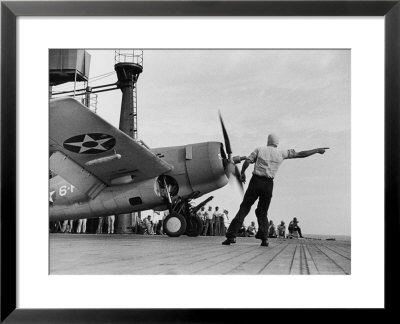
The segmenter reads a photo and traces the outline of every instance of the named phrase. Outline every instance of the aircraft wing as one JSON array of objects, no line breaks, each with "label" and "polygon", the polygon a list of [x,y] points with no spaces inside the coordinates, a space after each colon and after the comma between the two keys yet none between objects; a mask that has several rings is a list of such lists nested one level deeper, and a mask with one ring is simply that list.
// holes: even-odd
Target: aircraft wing
[{"label": "aircraft wing", "polygon": [[[61,152],[54,155],[53,166],[58,170],[53,170],[79,189],[77,170],[82,172],[81,178],[92,176],[99,184],[108,185],[118,184],[120,180],[128,179],[137,182],[154,177],[172,170],[172,166],[138,143],[121,131],[114,127],[74,99],[70,98],[50,100],[50,152]],[[64,168],[59,167],[67,160],[69,161]],[[84,191],[88,192],[88,187]],[[50,161],[52,166],[52,157]]]}]

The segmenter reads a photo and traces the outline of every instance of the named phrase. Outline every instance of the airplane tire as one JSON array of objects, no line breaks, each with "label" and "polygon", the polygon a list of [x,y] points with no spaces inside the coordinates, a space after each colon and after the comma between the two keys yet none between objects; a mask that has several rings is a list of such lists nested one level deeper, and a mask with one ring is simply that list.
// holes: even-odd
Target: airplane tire
[{"label": "airplane tire", "polygon": [[165,219],[163,225],[164,230],[167,235],[171,237],[177,237],[185,233],[187,225],[185,218],[181,215],[177,213],[170,213]]},{"label": "airplane tire", "polygon": [[191,237],[195,237],[200,235],[202,233],[203,229],[203,223],[201,219],[199,217],[195,216],[191,218],[191,223],[192,227],[191,230],[187,231],[187,233],[186,234]]}]

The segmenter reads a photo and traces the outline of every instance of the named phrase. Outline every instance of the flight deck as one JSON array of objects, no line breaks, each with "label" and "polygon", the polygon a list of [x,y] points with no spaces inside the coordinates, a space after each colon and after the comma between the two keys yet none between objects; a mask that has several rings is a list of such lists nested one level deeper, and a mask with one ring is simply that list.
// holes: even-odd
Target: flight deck
[{"label": "flight deck", "polygon": [[229,246],[220,245],[225,237],[218,236],[212,237],[208,236],[190,237],[186,236],[174,237],[150,235],[116,234],[111,235],[103,234],[50,234],[50,274],[66,274],[145,275],[258,275],[351,275],[351,241],[335,241],[308,239],[269,239],[269,247],[260,247],[260,241],[252,237],[237,237],[237,243]]}]

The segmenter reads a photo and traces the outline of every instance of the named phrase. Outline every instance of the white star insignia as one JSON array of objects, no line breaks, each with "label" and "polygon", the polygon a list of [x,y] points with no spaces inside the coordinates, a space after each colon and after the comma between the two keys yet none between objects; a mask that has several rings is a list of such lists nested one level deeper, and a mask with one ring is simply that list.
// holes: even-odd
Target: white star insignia
[{"label": "white star insignia", "polygon": [[56,192],[55,191],[51,191],[50,193],[49,191],[49,200],[50,202],[54,202],[53,199],[52,195]]},{"label": "white star insignia", "polygon": [[[80,142],[70,143],[66,143],[69,145],[80,147],[80,149],[78,153],[84,153],[84,152],[89,150],[94,149],[102,151],[107,151],[108,149],[101,145],[104,143],[112,139],[110,138],[96,140],[91,137],[87,134],[85,134],[84,140]],[[84,146],[85,143],[89,143],[87,142],[94,142],[98,145],[94,146]]]}]

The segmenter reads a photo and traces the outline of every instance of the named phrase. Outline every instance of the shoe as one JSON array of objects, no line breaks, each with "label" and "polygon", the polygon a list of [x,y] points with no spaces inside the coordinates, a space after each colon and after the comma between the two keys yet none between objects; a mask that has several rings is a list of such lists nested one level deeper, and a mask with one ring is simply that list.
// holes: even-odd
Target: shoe
[{"label": "shoe", "polygon": [[264,240],[263,239],[260,246],[263,246],[268,247],[269,245],[268,241]]},{"label": "shoe", "polygon": [[236,243],[236,239],[234,238],[227,238],[226,240],[222,242],[222,245],[229,245],[235,243]]}]

